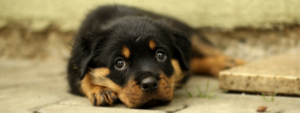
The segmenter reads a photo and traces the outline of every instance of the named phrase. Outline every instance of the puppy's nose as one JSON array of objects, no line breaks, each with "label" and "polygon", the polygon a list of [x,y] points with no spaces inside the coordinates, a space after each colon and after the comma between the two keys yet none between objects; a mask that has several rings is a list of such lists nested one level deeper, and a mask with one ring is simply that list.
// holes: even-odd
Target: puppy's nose
[{"label": "puppy's nose", "polygon": [[141,83],[141,89],[147,93],[151,93],[155,91],[158,87],[158,82],[155,78],[151,77],[146,77],[148,78],[143,79]]}]

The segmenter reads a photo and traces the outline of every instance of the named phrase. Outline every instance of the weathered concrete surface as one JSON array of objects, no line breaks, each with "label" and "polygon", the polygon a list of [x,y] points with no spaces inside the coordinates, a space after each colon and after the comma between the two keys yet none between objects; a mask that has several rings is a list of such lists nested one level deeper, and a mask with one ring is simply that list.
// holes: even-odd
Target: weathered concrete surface
[{"label": "weathered concrete surface", "polygon": [[40,109],[42,110],[40,110],[36,112],[43,113],[100,113],[98,112],[103,113],[164,113],[164,111],[150,110],[135,109],[121,108],[102,107],[96,107],[78,106],[72,106],[56,105],[52,105],[47,107]]},{"label": "weathered concrete surface", "polygon": [[219,78],[219,85],[221,89],[227,90],[242,91],[268,93],[274,93],[294,95],[300,95],[300,62],[299,58],[300,54],[300,49],[280,55],[271,57],[264,60],[259,61],[255,62],[239,67],[234,68],[221,72]]},{"label": "weathered concrete surface", "polygon": [[[179,113],[191,113],[195,112],[208,113],[256,113],[257,108],[263,105],[263,106],[267,106],[267,108],[266,112],[271,113],[296,113],[300,112],[300,108],[296,106],[294,105],[296,104],[289,104],[278,102],[269,103],[265,102],[257,102],[249,100],[241,100],[243,99],[238,100],[233,99],[225,101],[221,101],[217,99],[188,99],[187,102],[190,106],[186,109],[184,109],[178,112]],[[298,103],[297,105],[299,106],[300,104]]]},{"label": "weathered concrete surface", "polygon": [[67,85],[65,81],[65,63],[60,62],[44,63],[24,61],[5,61],[1,60],[0,67],[0,73],[1,71],[0,80],[0,112],[3,111],[3,113],[8,111],[15,112],[23,110],[22,112],[31,112],[31,110],[50,104],[52,104],[73,96],[67,93]]},{"label": "weathered concrete surface", "polygon": [[21,1],[17,0],[0,0],[0,28],[6,26],[11,22],[24,24],[31,28],[34,31],[42,31],[52,24],[58,25],[61,31],[68,31],[77,29],[80,22],[89,11],[97,6],[107,4],[121,4],[139,7],[144,9],[178,18],[178,19],[183,21],[194,27],[216,27],[228,29],[239,27],[262,27],[269,28],[276,24],[295,24],[300,22],[300,10],[298,10],[300,4],[300,0],[263,0],[265,1],[257,0],[244,1],[230,0],[215,1],[199,0],[163,0],[165,1],[157,0],[142,0],[144,1],[136,0],[88,0],[90,1],[82,0],[50,0],[48,1],[32,0]]},{"label": "weathered concrete surface", "polygon": [[[4,60],[0,60],[0,112],[3,113],[68,113],[91,112],[91,113],[98,112],[142,113],[179,112],[188,112],[192,113],[197,112],[220,112],[224,113],[241,112],[256,112],[257,107],[263,105],[268,107],[267,112],[275,112],[279,111],[285,113],[300,112],[299,106],[300,106],[300,97],[292,97],[276,96],[274,102],[265,102],[261,95],[256,95],[233,93],[227,93],[224,91],[218,89],[218,80],[214,78],[202,76],[193,76],[183,89],[177,89],[174,94],[174,100],[169,105],[156,107],[148,109],[131,109],[120,103],[112,107],[98,107],[92,106],[87,98],[73,95],[68,93],[68,86],[67,86],[65,69],[66,61],[52,59],[54,60],[40,62],[42,61]],[[197,85],[201,91],[204,92],[207,84],[207,80],[209,83],[207,94],[212,95],[212,98],[203,98],[197,97],[198,94]],[[191,93],[192,97],[188,95],[187,91]]]}]

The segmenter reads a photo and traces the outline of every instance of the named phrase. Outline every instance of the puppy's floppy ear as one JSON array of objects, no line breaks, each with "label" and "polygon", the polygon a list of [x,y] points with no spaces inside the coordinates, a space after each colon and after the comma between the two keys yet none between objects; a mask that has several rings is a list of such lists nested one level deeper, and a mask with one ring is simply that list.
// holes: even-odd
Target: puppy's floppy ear
[{"label": "puppy's floppy ear", "polygon": [[82,59],[79,66],[80,72],[80,80],[82,80],[87,72],[88,72],[88,65],[89,63],[92,58],[92,54],[89,53],[86,57]]},{"label": "puppy's floppy ear", "polygon": [[94,52],[95,47],[97,43],[95,42],[97,42],[95,38],[92,34],[93,33],[89,33],[82,35],[78,35],[76,38],[75,44],[72,52],[72,56],[74,60],[76,65],[78,66],[79,72],[79,76],[81,80],[83,79],[85,75],[88,71],[88,67],[91,60],[93,58]]},{"label": "puppy's floppy ear", "polygon": [[180,65],[183,70],[189,70],[189,63],[191,51],[191,44],[187,37],[187,35],[185,35],[185,34],[178,31],[173,31],[172,29],[171,34],[171,39],[173,44],[174,50],[173,57],[177,58],[178,62],[179,60]]}]

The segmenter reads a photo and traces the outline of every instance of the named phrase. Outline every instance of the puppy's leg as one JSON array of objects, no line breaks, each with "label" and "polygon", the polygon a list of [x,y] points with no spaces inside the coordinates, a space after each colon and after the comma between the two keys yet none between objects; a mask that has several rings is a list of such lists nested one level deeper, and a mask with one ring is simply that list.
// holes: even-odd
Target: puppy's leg
[{"label": "puppy's leg", "polygon": [[194,74],[207,74],[212,75],[216,77],[218,77],[219,72],[222,70],[230,68],[236,66],[241,65],[245,63],[245,61],[240,59],[234,59],[222,54],[221,52],[209,44],[202,41],[200,37],[198,35],[194,35],[191,37],[192,49],[192,53],[193,57],[191,61],[190,62],[191,72]]},{"label": "puppy's leg", "polygon": [[82,91],[89,99],[92,104],[96,106],[106,106],[110,105],[110,106],[114,104],[117,100],[117,94],[115,92],[108,88],[101,86],[93,84],[92,85],[90,74],[87,74],[83,79],[81,82],[81,85]]},{"label": "puppy's leg", "polygon": [[207,74],[212,75],[216,77],[218,77],[219,72],[222,70],[230,68],[236,66],[244,64],[244,62],[243,60],[233,59],[229,57],[222,55],[216,55],[218,56],[213,56],[201,58],[192,58],[191,62],[191,69],[192,73],[203,74]]}]

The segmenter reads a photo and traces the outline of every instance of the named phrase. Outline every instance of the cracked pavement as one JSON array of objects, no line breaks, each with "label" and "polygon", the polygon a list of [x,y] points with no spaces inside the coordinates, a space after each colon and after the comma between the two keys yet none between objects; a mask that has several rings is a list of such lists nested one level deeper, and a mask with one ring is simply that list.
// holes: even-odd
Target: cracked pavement
[{"label": "cracked pavement", "polygon": [[[196,75],[191,78],[184,88],[175,90],[173,102],[165,106],[160,106],[148,109],[134,109],[128,108],[121,103],[111,107],[98,107],[92,106],[87,98],[73,95],[68,92],[68,85],[66,79],[66,61],[59,60],[55,60],[41,61],[17,60],[0,60],[0,112],[3,113],[68,113],[76,113],[87,112],[91,113],[106,112],[124,113],[128,112],[133,113],[144,113],[148,112],[159,113],[171,113],[175,112],[182,113],[196,112],[207,113],[231,113],[235,112],[246,113],[252,113],[256,112],[257,108],[261,106],[268,106],[266,112],[291,113],[296,113],[300,112],[300,98],[295,96],[276,96],[274,102],[265,102],[261,95],[257,94],[246,94],[241,92],[233,93],[229,93],[218,88],[218,80],[207,76],[202,76]],[[209,85],[207,93],[213,97],[211,98],[201,98],[197,96],[198,94],[197,85],[201,91],[204,92],[206,87],[207,81],[209,81]],[[193,96],[191,97],[188,95],[187,90]],[[271,98],[267,96],[266,98]]]}]

